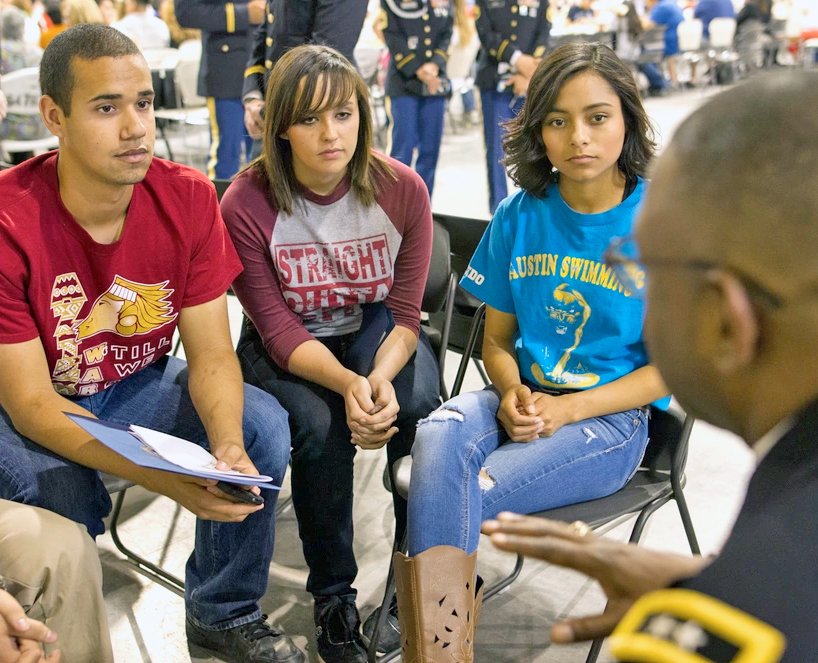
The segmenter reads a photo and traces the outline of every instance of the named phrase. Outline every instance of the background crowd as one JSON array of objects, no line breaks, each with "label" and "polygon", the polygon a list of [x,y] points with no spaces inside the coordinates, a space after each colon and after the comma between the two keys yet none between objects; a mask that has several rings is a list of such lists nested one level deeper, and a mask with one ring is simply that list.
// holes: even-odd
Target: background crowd
[{"label": "background crowd", "polygon": [[[196,545],[186,568],[186,635],[191,658],[301,662],[305,654],[261,613],[276,526],[273,510],[232,500],[216,486],[136,470],[64,420],[64,408],[166,429],[210,448],[224,466],[284,479],[289,451],[292,492],[314,605],[317,650],[324,663],[364,663],[369,638],[381,652],[401,647],[405,661],[455,644],[469,663],[483,592],[474,557],[482,522],[497,542],[550,560],[546,537],[594,547],[598,542],[582,521],[553,532],[502,513],[535,513],[614,494],[634,476],[648,441],[649,413],[666,409],[671,389],[702,414],[763,447],[758,481],[777,480],[770,467],[801,446],[813,420],[799,413],[813,394],[811,382],[779,406],[745,408],[740,393],[794,353],[780,352],[767,361],[766,324],[802,286],[766,288],[719,254],[668,256],[667,247],[687,244],[666,234],[673,194],[718,191],[697,160],[680,185],[678,163],[706,153],[733,114],[744,118],[737,150],[756,139],[748,124],[747,96],[756,88],[775,100],[766,80],[725,94],[717,127],[703,110],[688,121],[658,171],[659,193],[646,194],[648,167],[657,147],[642,97],[737,81],[761,69],[813,63],[810,6],[750,4],[705,0],[686,8],[674,2],[579,3],[383,0],[382,6],[327,1],[301,5],[276,0],[241,3],[179,0],[159,14],[146,2],[129,0],[121,17],[116,7],[65,1],[57,23],[15,6],[2,9],[4,43],[22,65],[6,73],[1,100],[9,159],[23,163],[1,176],[5,298],[10,314],[0,330],[2,445],[20,474],[1,484],[7,501],[47,507],[101,535],[111,499],[97,472],[108,472],[168,496],[198,516]],[[481,119],[492,220],[460,285],[487,303],[483,349],[488,389],[447,400],[420,317],[433,243],[431,199],[443,133]],[[394,488],[397,598],[362,624],[356,603],[352,467],[356,449],[377,450],[388,443],[389,468],[412,452],[415,465],[408,499]],[[702,269],[708,297],[687,297],[707,321],[701,367],[725,402],[713,408],[674,366],[673,312],[643,314],[646,268],[664,264]],[[791,656],[810,646],[810,629],[793,602],[763,606],[732,577],[746,561],[728,545],[722,561],[649,555],[649,568],[665,568],[644,590],[680,585],[743,608],[787,632]],[[124,337],[145,360],[123,379],[120,364],[81,353],[93,370],[62,370],[81,341],[102,332]],[[171,155],[170,123],[209,129],[208,154],[195,171],[171,160],[152,160],[155,128]],[[87,318],[79,323],[81,285],[43,290],[32,272],[36,252],[47,284],[104,271],[105,286]],[[601,627],[570,619],[552,633],[554,643],[608,635],[616,619]],[[229,337],[226,290],[230,284],[246,313],[237,358]],[[189,364],[148,349],[170,347],[177,314]],[[770,582],[783,550],[773,545],[757,557],[759,576]],[[680,282],[658,278],[650,296],[667,307]],[[637,229],[646,254],[632,253],[634,221],[644,197],[648,230]],[[784,90],[782,104],[811,90],[806,75]],[[642,343],[644,323],[662,360],[661,376]],[[42,96],[15,83],[38,67]],[[765,490],[750,486],[761,510],[776,511]],[[742,513],[736,539],[752,531],[755,514]],[[557,275],[557,254],[525,254],[534,245],[567,254]],[[38,131],[35,113],[20,112],[35,99],[47,133]],[[393,630],[380,642],[372,632],[377,618]],[[59,138],[59,156],[47,152],[49,134]],[[608,596],[610,565],[598,576]],[[387,158],[370,149],[380,135]],[[46,471],[66,482],[40,482]],[[617,619],[641,592],[632,591]],[[509,198],[507,176],[520,188]],[[76,104],[80,93],[98,105]],[[707,309],[713,296],[725,305]]]}]

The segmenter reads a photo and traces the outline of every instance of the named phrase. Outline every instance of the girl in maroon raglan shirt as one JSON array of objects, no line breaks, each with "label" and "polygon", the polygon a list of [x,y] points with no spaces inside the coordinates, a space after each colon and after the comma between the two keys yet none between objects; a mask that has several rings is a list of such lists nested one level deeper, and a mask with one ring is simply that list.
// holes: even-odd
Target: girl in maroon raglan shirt
[{"label": "girl in maroon raglan shirt", "polygon": [[[262,157],[235,179],[222,200],[222,213],[245,269],[232,286],[247,314],[238,352],[246,381],[273,394],[288,412],[292,439],[292,490],[304,552],[311,573],[306,587],[314,596],[319,655],[328,663],[367,660],[352,585],[357,572],[352,546],[353,459],[358,447],[369,451],[386,445],[389,465],[410,452],[417,421],[439,406],[438,366],[420,326],[420,308],[431,254],[432,220],[428,192],[420,177],[404,165],[371,151],[371,114],[367,88],[353,66],[332,48],[304,45],[291,50],[275,65],[268,83]],[[371,367],[357,374],[344,364],[360,334],[366,307],[386,307],[395,323],[379,346],[373,341]],[[393,493],[397,539],[402,538],[406,523],[406,501]],[[382,642],[382,649],[396,647],[397,619],[391,610],[393,642]]]}]

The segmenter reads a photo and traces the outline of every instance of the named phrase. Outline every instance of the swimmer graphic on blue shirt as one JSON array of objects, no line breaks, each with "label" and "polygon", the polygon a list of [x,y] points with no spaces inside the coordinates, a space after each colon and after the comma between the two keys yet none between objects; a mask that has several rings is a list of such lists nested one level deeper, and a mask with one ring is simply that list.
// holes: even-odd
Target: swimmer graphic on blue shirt
[{"label": "swimmer graphic on blue shirt", "polygon": [[[563,354],[554,367],[548,373],[544,373],[540,365],[536,362],[531,365],[531,373],[539,384],[555,388],[586,388],[594,386],[599,382],[599,375],[592,373],[573,373],[566,369],[572,353],[579,345],[586,325],[592,313],[591,307],[581,293],[569,287],[567,283],[562,283],[552,293],[557,305],[546,307],[549,313],[549,319],[555,321],[555,330],[558,335],[566,335],[574,328],[574,342]],[[581,370],[580,364],[575,367]]]}]

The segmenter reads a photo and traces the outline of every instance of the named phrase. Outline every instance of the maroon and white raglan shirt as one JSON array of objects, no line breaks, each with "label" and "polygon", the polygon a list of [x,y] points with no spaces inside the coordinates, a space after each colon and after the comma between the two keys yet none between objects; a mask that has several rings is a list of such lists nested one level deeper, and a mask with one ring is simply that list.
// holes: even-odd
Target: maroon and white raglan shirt
[{"label": "maroon and white raglan shirt", "polygon": [[98,244],[77,222],[61,202],[57,170],[57,153],[48,153],[0,173],[0,344],[22,343],[39,337],[44,348],[54,389],[66,396],[93,395],[154,362],[168,352],[181,309],[212,301],[224,293],[242,267],[222,221],[213,185],[199,172],[182,165],[154,158],[143,181],[135,185],[120,239],[110,244]]},{"label": "maroon and white raglan shirt", "polygon": [[273,206],[265,174],[252,168],[242,173],[228,189],[221,202],[222,214],[245,269],[232,286],[259,333],[269,354],[286,371],[291,353],[305,341],[347,334],[359,330],[362,318],[361,304],[382,302],[391,310],[396,324],[412,330],[417,336],[420,328],[420,309],[430,261],[433,229],[429,197],[425,185],[415,172],[391,158],[387,160],[399,179],[380,177],[375,204],[365,207],[353,192],[347,176],[331,194],[322,197],[304,188],[294,202],[292,215],[282,213]]}]

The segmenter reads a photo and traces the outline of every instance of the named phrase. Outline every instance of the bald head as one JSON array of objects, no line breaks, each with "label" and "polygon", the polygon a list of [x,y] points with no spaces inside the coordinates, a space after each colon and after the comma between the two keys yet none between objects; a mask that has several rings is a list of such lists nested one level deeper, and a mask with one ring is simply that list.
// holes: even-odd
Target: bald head
[{"label": "bald head", "polygon": [[647,252],[658,251],[666,257],[680,257],[723,262],[744,270],[786,293],[799,284],[818,281],[818,72],[763,75],[715,97],[690,116],[677,131],[671,144],[657,165],[639,238]]}]

